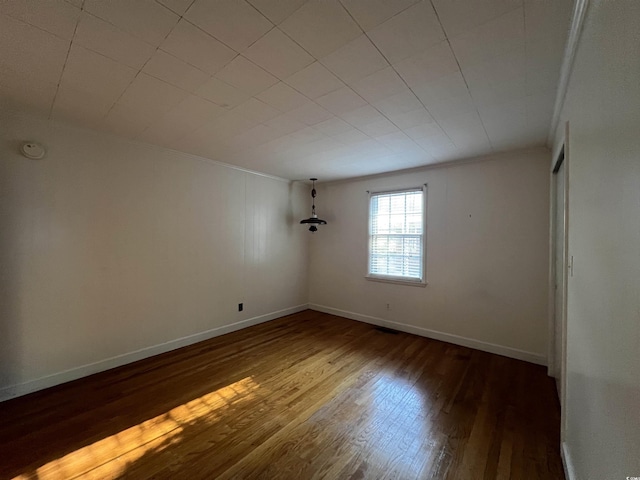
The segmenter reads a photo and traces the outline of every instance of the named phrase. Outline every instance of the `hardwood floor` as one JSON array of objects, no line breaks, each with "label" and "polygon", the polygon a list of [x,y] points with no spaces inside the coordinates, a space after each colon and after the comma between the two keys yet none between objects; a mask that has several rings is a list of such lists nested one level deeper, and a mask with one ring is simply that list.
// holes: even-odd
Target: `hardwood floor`
[{"label": "hardwood floor", "polygon": [[384,333],[370,325],[312,311],[305,311],[139,362],[0,404],[0,478],[30,479],[70,478],[263,479],[564,479],[559,452],[559,408],[553,382],[543,367],[404,333]]}]

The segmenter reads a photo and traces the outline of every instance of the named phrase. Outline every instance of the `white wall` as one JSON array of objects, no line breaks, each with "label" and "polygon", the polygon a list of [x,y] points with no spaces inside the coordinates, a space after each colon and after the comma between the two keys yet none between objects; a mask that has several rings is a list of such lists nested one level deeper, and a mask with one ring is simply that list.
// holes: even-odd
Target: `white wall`
[{"label": "white wall", "polygon": [[[306,307],[308,234],[296,221],[307,213],[307,187],[234,169],[196,157],[5,111],[0,116],[0,400],[120,364]],[[17,154],[21,140],[38,140],[49,148],[45,160],[29,160]],[[237,303],[244,302],[244,312],[237,312]]]},{"label": "white wall", "polygon": [[640,56],[640,2],[630,0],[590,1],[556,140],[556,148],[560,144],[565,122],[569,120],[569,255],[574,256],[574,274],[568,281],[567,387],[565,456],[577,479],[610,479],[640,476]]},{"label": "white wall", "polygon": [[[400,329],[540,363],[546,362],[548,273],[549,193],[549,151],[545,148],[498,155],[472,163],[325,185],[320,188],[317,199],[318,215],[329,222],[312,239],[310,271],[310,304],[315,308],[374,323],[384,323]],[[427,231],[427,287],[420,287],[374,282],[364,278],[367,267],[368,191],[419,186],[428,182]]]}]

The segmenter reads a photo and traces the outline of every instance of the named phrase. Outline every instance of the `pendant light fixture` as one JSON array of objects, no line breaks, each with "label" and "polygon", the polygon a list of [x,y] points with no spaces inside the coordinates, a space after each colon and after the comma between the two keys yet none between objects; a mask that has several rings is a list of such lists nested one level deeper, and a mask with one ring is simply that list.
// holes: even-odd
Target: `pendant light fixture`
[{"label": "pendant light fixture", "polygon": [[327,223],[325,220],[319,219],[315,211],[315,198],[316,196],[315,181],[317,181],[317,178],[311,178],[312,184],[311,197],[312,195],[312,215],[307,219],[300,220],[300,224],[310,224],[309,230],[313,233],[317,231],[317,225],[326,225]]}]

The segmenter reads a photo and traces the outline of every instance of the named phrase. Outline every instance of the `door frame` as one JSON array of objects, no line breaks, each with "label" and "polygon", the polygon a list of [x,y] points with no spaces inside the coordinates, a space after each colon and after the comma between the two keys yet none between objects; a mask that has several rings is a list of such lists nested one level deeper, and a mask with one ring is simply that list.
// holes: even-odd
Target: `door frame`
[{"label": "door frame", "polygon": [[[559,365],[560,376],[558,384],[560,385],[559,397],[561,410],[561,441],[565,440],[565,427],[566,417],[565,412],[567,383],[566,370],[567,344],[567,305],[569,272],[572,268],[572,263],[569,253],[569,186],[570,182],[569,155],[569,126],[568,121],[565,127],[564,137],[557,147],[552,157],[550,181],[550,201],[549,274],[549,319],[548,360],[548,374],[554,377]],[[555,175],[561,166],[564,166],[564,191],[563,200],[564,214],[563,218],[564,230],[563,248],[564,254],[562,260],[563,274],[560,279],[562,283],[559,287],[563,293],[563,299],[561,307],[561,357],[556,359],[555,348],[555,337],[557,312],[555,307],[556,293],[555,285],[556,281],[556,243],[555,239],[556,231],[557,191]]]}]

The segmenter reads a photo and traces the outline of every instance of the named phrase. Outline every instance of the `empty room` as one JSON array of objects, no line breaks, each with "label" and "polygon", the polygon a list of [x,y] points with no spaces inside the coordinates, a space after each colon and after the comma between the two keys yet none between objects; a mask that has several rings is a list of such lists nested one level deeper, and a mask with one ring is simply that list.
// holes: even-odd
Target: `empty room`
[{"label": "empty room", "polygon": [[619,480],[640,478],[640,2],[633,0],[0,0],[0,480],[91,479],[455,479]]}]

